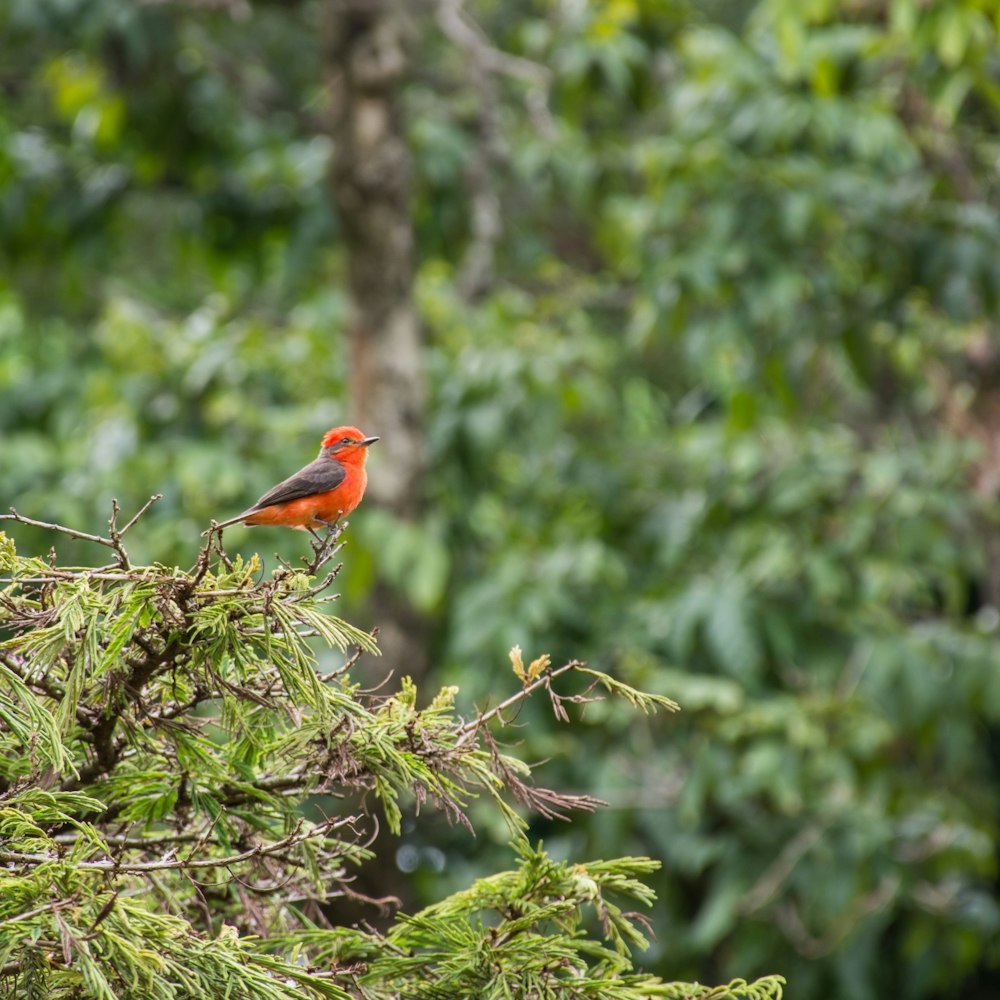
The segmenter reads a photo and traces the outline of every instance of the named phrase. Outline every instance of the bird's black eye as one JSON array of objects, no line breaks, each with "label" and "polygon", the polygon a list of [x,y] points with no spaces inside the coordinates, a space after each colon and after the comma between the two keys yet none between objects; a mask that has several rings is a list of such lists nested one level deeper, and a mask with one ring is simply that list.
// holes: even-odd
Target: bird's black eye
[{"label": "bird's black eye", "polygon": [[346,437],[341,440],[340,444],[345,445],[353,443],[352,439],[348,437]]}]

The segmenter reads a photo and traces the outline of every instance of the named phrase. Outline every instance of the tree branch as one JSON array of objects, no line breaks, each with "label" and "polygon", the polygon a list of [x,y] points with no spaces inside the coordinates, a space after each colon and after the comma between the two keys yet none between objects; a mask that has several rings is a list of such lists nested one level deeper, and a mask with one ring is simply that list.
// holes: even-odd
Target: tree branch
[{"label": "tree branch", "polygon": [[538,689],[544,687],[548,687],[553,679],[582,665],[579,661],[573,660],[554,670],[548,670],[535,681],[487,712],[479,715],[474,719],[462,726],[459,731],[460,737],[457,745],[467,742],[482,726],[508,709],[522,702]]},{"label": "tree branch", "polygon": [[[323,837],[345,826],[351,826],[360,820],[356,815],[329,820],[305,832],[301,831],[302,819],[293,833],[271,844],[257,845],[242,852],[221,858],[202,858],[198,859],[165,857],[157,861],[145,862],[126,862],[111,859],[99,861],[65,862],[72,868],[82,871],[107,872],[118,874],[140,874],[168,870],[191,870],[221,868],[241,863],[259,857],[273,856],[292,847]],[[0,851],[0,859],[34,866],[63,860],[58,855]]]},{"label": "tree branch", "polygon": [[163,498],[163,494],[154,494],[148,499],[142,507],[119,532],[119,536],[124,536],[150,508],[153,504]]},{"label": "tree branch", "polygon": [[15,508],[11,506],[9,514],[0,514],[0,520],[10,520],[29,525],[59,532],[77,539],[90,541],[114,549],[115,545],[112,540],[57,524],[41,521],[18,514]]},{"label": "tree branch", "polygon": [[[109,538],[77,530],[60,524],[41,521],[19,514],[13,506],[9,514],[0,514],[0,520],[12,520],[16,522],[55,531],[76,539],[90,541],[112,549],[115,554],[116,561],[121,570],[127,571],[131,568],[129,558],[122,544],[121,539],[149,509],[155,501],[162,499],[162,494],[154,494],[147,501],[122,529],[117,529],[117,519],[120,509],[117,498],[112,500],[112,514],[109,520]],[[60,574],[53,570],[54,575],[72,576],[75,574]],[[36,582],[42,582],[42,577]]]},{"label": "tree branch", "polygon": [[440,0],[437,17],[438,22],[446,36],[463,49],[479,64],[490,71],[515,78],[543,89],[547,95],[553,74],[547,67],[528,59],[505,52],[493,46],[485,32],[472,20],[464,9],[464,0]]}]

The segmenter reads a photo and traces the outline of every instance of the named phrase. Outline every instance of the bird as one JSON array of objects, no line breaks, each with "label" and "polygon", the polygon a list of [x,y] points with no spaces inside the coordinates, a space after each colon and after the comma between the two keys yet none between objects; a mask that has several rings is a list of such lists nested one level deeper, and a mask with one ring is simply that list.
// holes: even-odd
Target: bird
[{"label": "bird", "polygon": [[279,525],[312,532],[324,527],[331,528],[342,517],[354,510],[363,497],[367,483],[365,464],[369,447],[379,440],[379,436],[367,436],[355,426],[333,427],[324,435],[317,458],[297,472],[275,486],[243,513],[213,526],[211,532],[238,523],[249,525]]}]

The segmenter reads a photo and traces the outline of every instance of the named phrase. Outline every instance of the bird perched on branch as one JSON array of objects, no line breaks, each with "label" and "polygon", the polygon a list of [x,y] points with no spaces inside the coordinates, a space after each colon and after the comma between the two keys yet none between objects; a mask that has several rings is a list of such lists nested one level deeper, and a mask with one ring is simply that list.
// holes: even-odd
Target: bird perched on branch
[{"label": "bird perched on branch", "polygon": [[373,436],[366,437],[357,427],[343,426],[330,429],[324,436],[318,458],[268,491],[251,507],[239,515],[213,526],[212,531],[240,522],[246,525],[281,525],[315,532],[319,528],[333,526],[339,518],[350,513],[361,502],[367,483],[365,464],[369,447],[380,438]]}]

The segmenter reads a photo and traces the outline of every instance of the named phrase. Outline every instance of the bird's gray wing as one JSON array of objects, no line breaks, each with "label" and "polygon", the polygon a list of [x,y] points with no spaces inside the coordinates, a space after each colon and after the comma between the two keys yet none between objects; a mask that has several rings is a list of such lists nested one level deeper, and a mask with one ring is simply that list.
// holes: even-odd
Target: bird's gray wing
[{"label": "bird's gray wing", "polygon": [[275,486],[261,497],[256,504],[244,513],[248,514],[272,506],[327,492],[335,488],[344,481],[346,474],[345,468],[338,460],[322,455],[291,476]]}]

